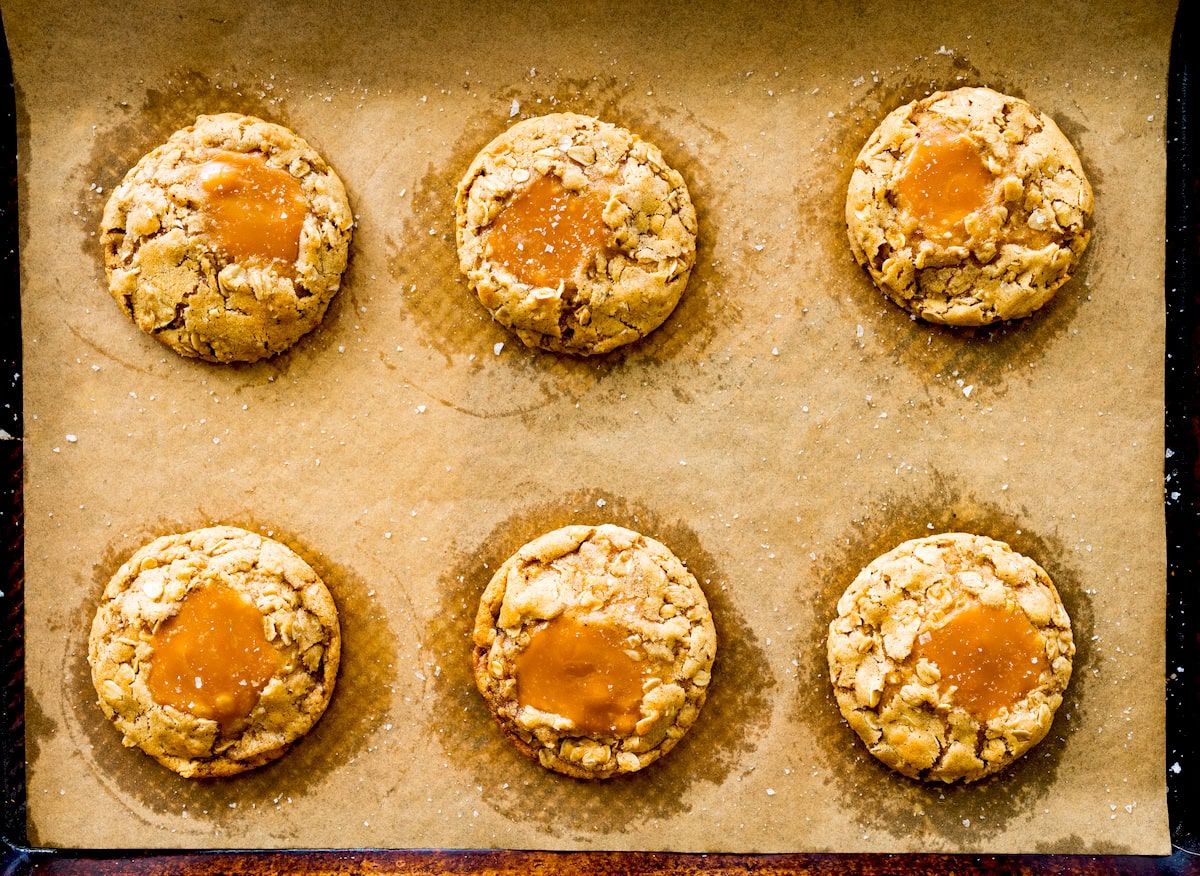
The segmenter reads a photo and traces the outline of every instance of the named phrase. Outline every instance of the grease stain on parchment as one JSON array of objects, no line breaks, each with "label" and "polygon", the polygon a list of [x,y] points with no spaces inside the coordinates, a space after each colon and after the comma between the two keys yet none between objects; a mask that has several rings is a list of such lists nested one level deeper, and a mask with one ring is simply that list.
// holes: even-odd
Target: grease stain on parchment
[{"label": "grease stain on parchment", "polygon": [[142,103],[138,106],[125,102],[115,105],[107,127],[97,130],[89,155],[81,169],[83,184],[77,187],[76,216],[85,231],[81,244],[84,251],[96,264],[98,280],[103,281],[103,268],[98,239],[89,233],[99,228],[104,207],[112,191],[141,157],[161,145],[176,131],[193,124],[198,116],[232,112],[256,116],[270,122],[290,126],[282,101],[262,89],[240,88],[231,83],[217,82],[195,71],[179,70],[154,87],[147,87]]},{"label": "grease stain on parchment", "polygon": [[[342,639],[342,654],[336,686],[329,706],[319,722],[281,758],[259,769],[224,779],[184,779],[135,748],[125,748],[119,732],[99,709],[87,659],[88,631],[106,583],[135,549],[161,535],[216,524],[198,519],[185,528],[174,521],[145,527],[131,550],[130,538],[122,537],[94,567],[92,582],[80,582],[86,599],[76,609],[63,669],[67,726],[99,783],[134,816],[150,825],[157,817],[171,817],[172,829],[209,836],[215,826],[236,837],[239,825],[254,809],[271,811],[319,788],[343,766],[364,755],[390,710],[396,637],[379,603],[371,597],[372,585],[287,534],[248,518],[223,519],[222,523],[261,533],[284,543],[310,564],[330,589],[338,609]],[[303,844],[301,824],[280,833],[279,838]]]},{"label": "grease stain on parchment", "polygon": [[[1010,829],[1010,822],[1031,812],[1054,786],[1067,743],[1086,717],[1087,690],[1100,663],[1092,645],[1094,614],[1086,584],[1056,533],[1034,533],[1022,526],[1023,510],[999,506],[965,493],[953,479],[936,475],[924,489],[882,494],[872,503],[875,511],[850,525],[837,545],[823,552],[814,567],[824,571],[813,592],[819,620],[797,644],[804,695],[792,705],[792,720],[806,727],[827,788],[840,799],[843,809],[865,831],[903,838],[920,835],[922,846],[933,851],[970,849]],[[915,781],[894,772],[875,759],[842,717],[830,683],[826,651],[828,625],[837,615],[837,601],[862,568],[903,541],[956,530],[997,538],[1042,565],[1054,583],[1070,616],[1076,650],[1072,677],[1049,734],[1005,771],[975,783],[946,785]]]},{"label": "grease stain on parchment", "polygon": [[[80,232],[79,245],[93,272],[95,309],[112,320],[129,319],[109,297],[100,239],[101,217],[113,190],[142,157],[166,142],[172,134],[194,123],[198,116],[235,112],[291,128],[284,98],[270,81],[255,85],[216,81],[195,71],[179,70],[154,87],[148,87],[140,106],[125,102],[115,106],[108,126],[96,130],[90,153],[80,170],[75,190],[79,193],[73,210]],[[334,330],[344,309],[355,309],[355,246],[353,240],[340,286],[320,324],[286,351],[254,364],[234,363],[217,365],[196,359],[183,359],[190,367],[204,371],[220,371],[249,386],[263,385],[287,373],[295,376],[320,367],[317,361],[337,343]],[[69,327],[74,337],[102,357],[144,374],[159,370],[168,348],[140,331],[132,331],[134,348],[112,349],[90,335],[85,325]],[[294,131],[321,152],[311,132]],[[326,154],[322,156],[336,169],[338,163]],[[165,357],[173,361],[176,353]]]},{"label": "grease stain on parchment", "polygon": [[[1093,240],[1071,279],[1055,295],[1048,304],[1027,318],[981,327],[950,327],[920,321],[886,298],[851,254],[844,215],[845,197],[857,155],[873,131],[892,110],[938,91],[968,86],[984,86],[1023,99],[1023,91],[1016,79],[984,75],[961,55],[950,53],[921,59],[922,74],[907,67],[878,73],[852,90],[849,103],[834,115],[820,137],[822,162],[795,192],[803,223],[817,229],[818,243],[828,254],[829,288],[837,290],[835,310],[848,322],[859,325],[879,346],[881,355],[923,379],[939,384],[961,377],[965,382],[997,397],[1005,396],[1014,380],[1029,381],[1030,368],[1069,332],[1097,277],[1092,277]],[[1097,177],[1085,161],[1085,171],[1095,185]]]},{"label": "grease stain on parchment", "polygon": [[[406,312],[425,343],[453,367],[465,359],[472,375],[493,376],[492,351],[503,344],[505,390],[490,400],[445,400],[453,407],[483,417],[519,415],[564,398],[572,401],[632,369],[673,371],[696,365],[724,332],[739,321],[741,312],[726,292],[735,281],[718,273],[714,257],[725,200],[713,180],[714,157],[720,154],[725,136],[687,112],[670,110],[651,114],[630,98],[627,86],[615,78],[565,79],[549,75],[550,92],[536,91],[533,84],[509,87],[491,104],[522,108],[515,116],[494,108],[464,121],[462,132],[443,164],[434,166],[413,186],[411,215],[406,226],[388,237],[388,269],[404,298]],[[583,358],[526,348],[515,336],[495,322],[470,289],[459,270],[455,238],[455,196],[459,182],[475,155],[503,130],[517,122],[543,113],[568,111],[588,114],[626,127],[658,146],[667,162],[683,175],[698,215],[697,261],[680,302],[669,318],[645,338],[607,354]]]},{"label": "grease stain on parchment", "polygon": [[[665,518],[650,509],[600,490],[583,490],[562,499],[525,508],[498,526],[479,545],[460,545],[450,554],[441,581],[440,608],[429,625],[426,643],[440,661],[429,728],[452,761],[471,771],[473,782],[483,789],[483,800],[510,821],[533,825],[547,835],[587,842],[598,836],[645,828],[647,820],[660,820],[691,811],[689,788],[700,783],[721,784],[732,775],[740,775],[752,769],[748,756],[754,751],[771,715],[770,691],[776,686],[757,635],[736,611],[723,586],[725,577],[694,531],[682,521]],[[568,524],[618,523],[661,541],[687,565],[705,591],[717,631],[718,647],[708,699],[696,723],[670,753],[638,773],[597,782],[577,780],[546,770],[517,752],[494,723],[476,687],[473,673],[471,633],[480,596],[494,571],[521,546],[541,534]]]}]

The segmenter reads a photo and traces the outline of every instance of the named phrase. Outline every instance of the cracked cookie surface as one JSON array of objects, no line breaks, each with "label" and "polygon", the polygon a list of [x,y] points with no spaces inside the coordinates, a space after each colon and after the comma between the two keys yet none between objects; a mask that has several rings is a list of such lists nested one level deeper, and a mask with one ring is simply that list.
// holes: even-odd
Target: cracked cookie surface
[{"label": "cracked cookie surface", "polygon": [[969,87],[935,94],[892,111],[868,139],[857,158],[847,193],[846,216],[851,250],[879,288],[897,304],[929,322],[973,327],[1025,316],[1046,304],[1073,273],[1090,239],[1093,194],[1076,151],[1054,122],[1024,101],[985,88]]},{"label": "cracked cookie surface", "polygon": [[[908,777],[942,782],[973,781],[999,771],[1037,744],[1048,732],[1070,677],[1075,650],[1069,618],[1054,585],[1038,564],[995,539],[963,533],[948,533],[905,542],[871,562],[853,581],[838,602],[838,616],[829,626],[827,653],[831,679],[841,713],[876,758]],[[962,661],[973,664],[963,672]]]},{"label": "cracked cookie surface", "polygon": [[581,779],[599,779],[639,770],[669,752],[695,722],[706,698],[717,645],[713,622],[703,590],[677,557],[659,542],[626,529],[608,525],[570,526],[545,534],[524,546],[498,569],[482,596],[473,631],[475,678],[481,694],[506,736],[521,752],[548,768]]},{"label": "cracked cookie surface", "polygon": [[[249,116],[227,113],[201,117],[140,160],[113,191],[102,216],[101,237],[110,293],[136,325],[183,356],[215,362],[253,362],[285,351],[320,322],[339,288],[347,260],[353,220],[342,181],[314,149],[287,128]],[[223,161],[255,164],[259,177],[274,176],[265,192],[243,184],[247,196],[260,195],[260,203],[248,207],[288,223],[286,248],[277,254],[241,253],[222,236],[222,223],[230,216],[216,217],[205,206],[213,188],[227,194],[234,187],[212,184],[213,162]],[[223,168],[231,178],[238,167]]]},{"label": "cracked cookie surface", "polygon": [[[233,527],[221,526],[161,537],[137,550],[109,581],[91,627],[88,656],[100,707],[122,733],[125,746],[135,746],[186,778],[227,777],[265,764],[280,757],[319,720],[333,694],[342,642],[336,607],[326,586],[309,565],[287,547],[268,538]],[[210,640],[207,658],[219,668],[205,669],[205,643],[168,638],[182,633],[179,622],[203,601],[216,597],[215,620],[188,621],[191,636],[226,636],[220,625],[231,612],[241,614],[249,626],[231,639]],[[163,691],[170,683],[169,651],[182,656],[185,699],[209,689],[209,700],[173,705]],[[250,652],[252,644],[259,649],[252,657],[265,667],[248,693],[247,680],[221,676]],[[244,698],[233,704],[227,696]]]},{"label": "cracked cookie surface", "polygon": [[[682,176],[666,164],[658,148],[620,127],[581,114],[559,113],[522,121],[495,138],[473,161],[458,188],[456,200],[456,233],[460,267],[480,300],[498,322],[515,333],[526,345],[583,356],[604,353],[644,337],[668,318],[682,295],[695,260],[697,218]],[[505,224],[548,185],[555,187],[556,198],[525,242],[537,251],[524,250],[519,261],[503,257]],[[557,240],[558,214],[573,213],[562,229],[588,227],[587,241]],[[542,256],[550,256],[554,264],[533,265]],[[574,258],[563,260],[564,242]]]}]

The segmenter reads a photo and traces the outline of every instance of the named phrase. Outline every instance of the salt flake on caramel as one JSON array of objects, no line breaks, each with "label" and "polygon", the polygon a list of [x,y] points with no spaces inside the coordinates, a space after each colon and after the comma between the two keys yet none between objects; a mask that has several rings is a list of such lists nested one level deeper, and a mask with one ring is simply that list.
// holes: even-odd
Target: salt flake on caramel
[{"label": "salt flake on caramel", "polygon": [[646,669],[645,661],[636,659],[629,652],[625,634],[609,626],[562,614],[532,634],[528,645],[517,659],[515,669],[518,704],[569,718],[580,735],[626,735],[633,732],[639,719]]},{"label": "salt flake on caramel", "polygon": [[262,616],[250,600],[232,587],[215,583],[193,589],[183,600],[178,613],[161,624],[150,640],[152,650],[148,686],[155,702],[176,708],[198,717],[217,721],[224,732],[229,732],[248,717],[258,701],[261,691],[280,667],[280,656],[265,636]]},{"label": "salt flake on caramel", "polygon": [[1035,688],[1046,665],[1043,637],[1020,609],[974,603],[950,614],[941,626],[919,634],[910,659],[915,663],[923,658],[938,667],[943,687],[954,687],[953,700],[980,720],[988,720],[1005,708],[1010,709]]},{"label": "salt flake on caramel", "polygon": [[273,260],[292,265],[299,255],[300,238],[307,210],[307,203],[300,182],[285,170],[269,166],[261,153],[221,152],[196,168],[194,184],[207,231],[223,254],[236,261],[254,259]]},{"label": "salt flake on caramel", "polygon": [[612,232],[603,219],[605,199],[593,193],[582,193],[567,189],[556,176],[538,176],[508,203],[487,232],[486,241],[490,257],[524,283],[535,286],[557,287],[561,283],[574,285],[577,274],[593,262],[598,254],[610,244]]},{"label": "salt flake on caramel", "polygon": [[894,187],[898,205],[909,213],[924,236],[933,239],[960,238],[964,236],[964,218],[988,205],[994,196],[996,177],[988,168],[973,141],[965,135],[940,128],[922,137],[912,151]]}]

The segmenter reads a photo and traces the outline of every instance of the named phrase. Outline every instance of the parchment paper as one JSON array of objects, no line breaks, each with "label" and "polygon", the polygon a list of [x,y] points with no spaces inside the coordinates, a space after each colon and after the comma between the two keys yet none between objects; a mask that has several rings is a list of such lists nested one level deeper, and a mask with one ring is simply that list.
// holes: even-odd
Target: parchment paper
[{"label": "parchment paper", "polygon": [[[533,847],[576,849],[1168,852],[1164,762],[1163,296],[1164,122],[1171,4],[1067,2],[1028,7],[955,2],[742,4],[248,4],[4,2],[18,94],[26,443],[26,623],[29,837],[40,846]],[[185,782],[121,743],[95,705],[85,662],[86,631],[104,581],[134,549],[156,535],[218,522],[253,527],[296,546],[327,579],[341,608],[346,653],[333,706],[315,730],[280,763],[228,782]],[[662,539],[687,561],[708,591],[721,641],[710,701],[691,735],[664,761],[629,779],[586,785],[522,761],[491,724],[467,668],[469,621],[492,568],[534,534],[577,521],[616,521]],[[293,127],[326,156],[344,178],[359,223],[344,287],[322,326],[289,353],[252,367],[218,367],[184,360],[136,330],[106,294],[95,230],[108,193],[137,158],[204,111],[245,110]],[[957,528],[1003,538],[1047,567],[1070,609],[1079,650],[1074,677],[1050,736],[1011,771],[974,787],[924,787],[879,767],[841,720],[828,685],[823,640],[837,597],[863,564],[907,537]],[[841,217],[851,162],[871,128],[900,102],[967,83],[1020,95],[1053,117],[1077,146],[1096,191],[1095,237],[1077,276],[1044,311],[1019,324],[974,333],[920,325],[886,302],[851,259]],[[456,274],[452,191],[473,154],[514,120],[563,108],[601,116],[653,139],[688,181],[701,221],[698,265],[678,312],[644,343],[594,362],[529,351],[491,321]]]}]

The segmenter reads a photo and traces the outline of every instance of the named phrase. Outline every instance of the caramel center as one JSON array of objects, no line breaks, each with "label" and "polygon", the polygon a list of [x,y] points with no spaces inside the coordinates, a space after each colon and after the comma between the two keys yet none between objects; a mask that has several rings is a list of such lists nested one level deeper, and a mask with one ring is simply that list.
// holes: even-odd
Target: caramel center
[{"label": "caramel center", "polygon": [[910,213],[926,237],[943,238],[962,234],[964,217],[986,206],[991,196],[995,177],[985,164],[977,148],[968,137],[941,128],[922,137],[914,148],[895,186],[895,191],[899,205]]},{"label": "caramel center", "polygon": [[515,671],[519,704],[563,716],[574,722],[577,733],[584,735],[631,734],[639,720],[646,663],[630,656],[623,634],[610,627],[588,623],[565,614],[557,617],[532,634],[529,644],[516,660]]},{"label": "caramel center", "polygon": [[294,264],[298,256],[300,237],[308,205],[299,181],[286,171],[268,166],[262,153],[221,152],[196,169],[196,185],[207,231],[224,254],[235,260],[257,258]]},{"label": "caramel center", "polygon": [[197,717],[216,720],[226,733],[246,719],[256,704],[263,688],[281,665],[281,658],[265,636],[262,616],[250,600],[234,589],[222,584],[210,584],[191,590],[184,599],[178,613],[161,624],[150,640],[152,649],[148,686],[153,699],[159,704],[172,706]]},{"label": "caramel center", "polygon": [[937,666],[944,686],[954,686],[953,700],[980,720],[987,720],[1006,707],[1010,708],[1037,686],[1041,673],[1046,667],[1043,638],[1022,611],[980,604],[972,604],[951,614],[941,627],[919,634],[911,658],[914,663],[923,658]]},{"label": "caramel center", "polygon": [[487,233],[486,242],[490,258],[515,275],[520,282],[531,285],[557,287],[560,282],[574,284],[577,274],[588,266],[609,243],[613,233],[603,220],[604,200],[596,195],[579,193],[568,189],[554,176],[540,176],[507,204]]}]

